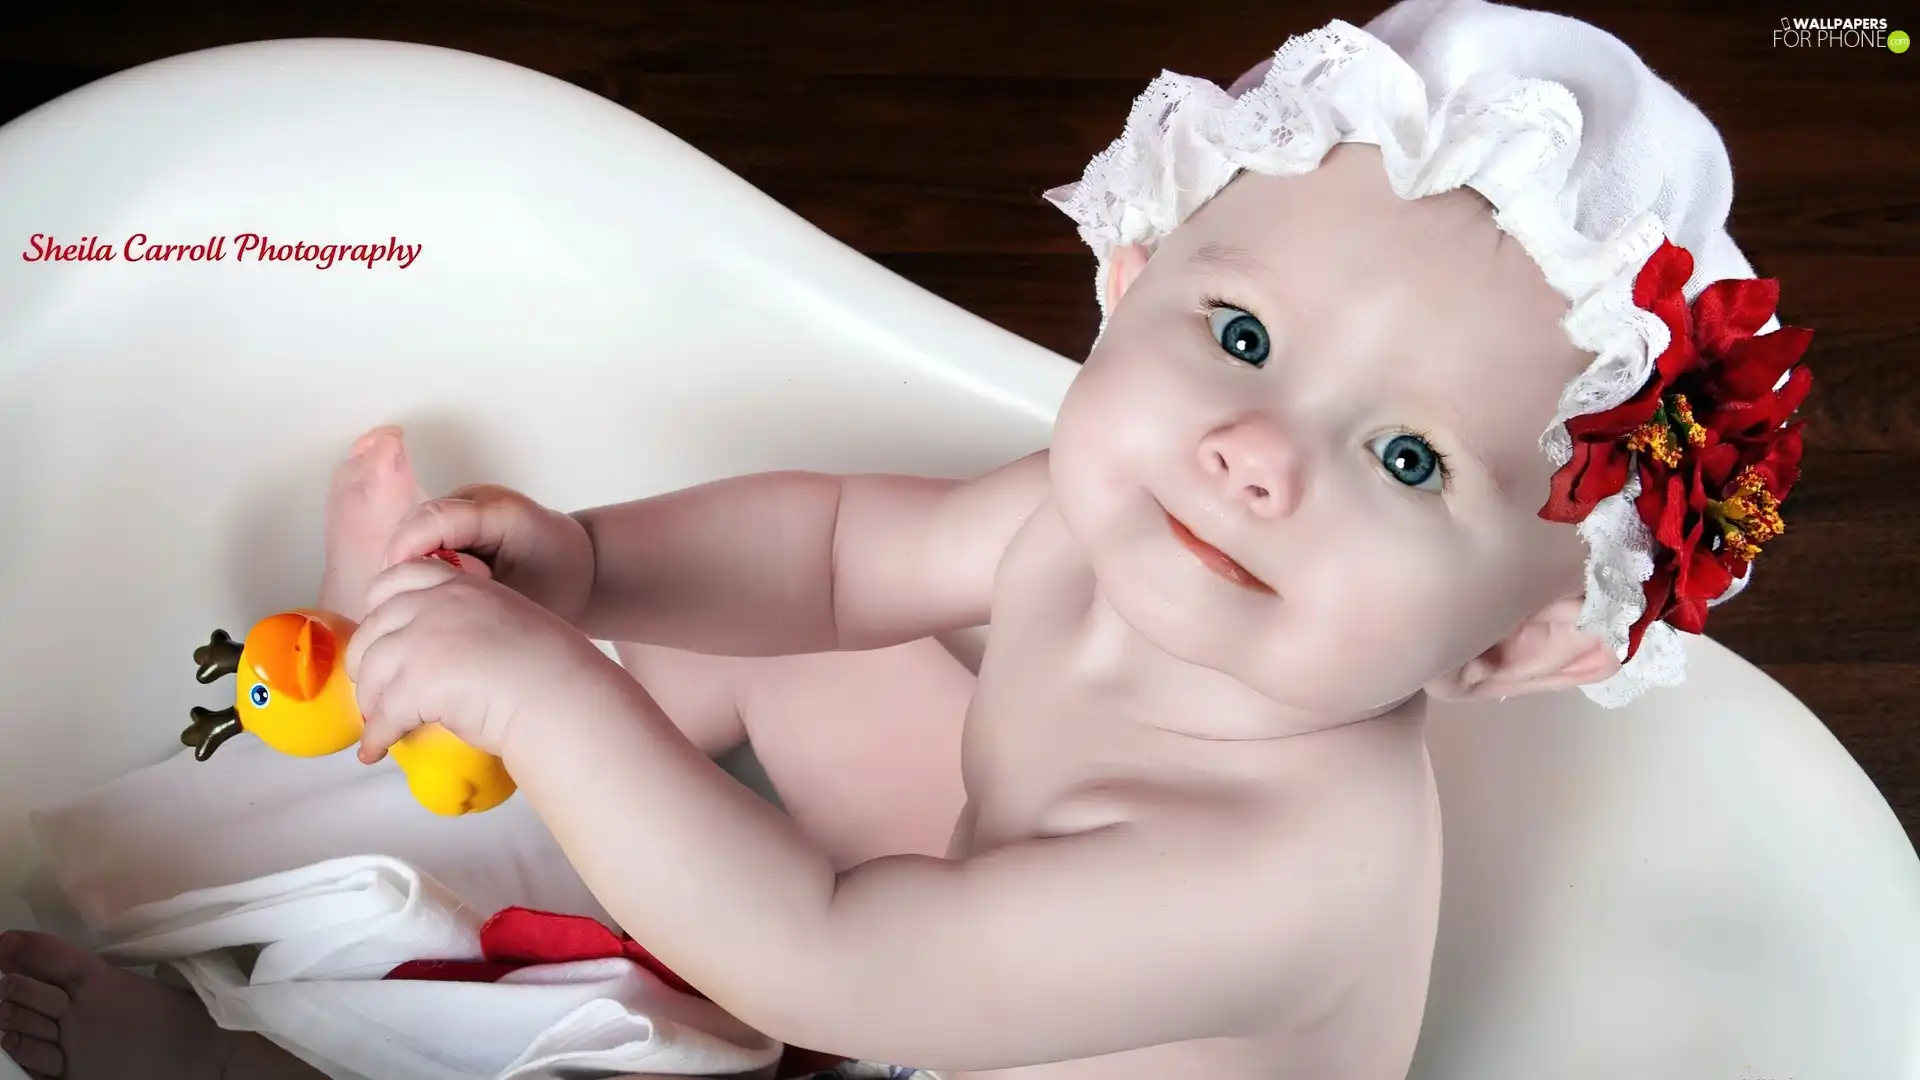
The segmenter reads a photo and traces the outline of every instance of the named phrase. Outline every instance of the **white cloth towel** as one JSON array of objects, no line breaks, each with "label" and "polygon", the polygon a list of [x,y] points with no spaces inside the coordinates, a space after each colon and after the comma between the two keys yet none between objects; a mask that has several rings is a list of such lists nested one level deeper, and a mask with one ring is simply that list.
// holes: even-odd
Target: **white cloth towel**
[{"label": "white cloth towel", "polygon": [[[261,1032],[331,1076],[389,1080],[533,1080],[581,1074],[725,1074],[758,1069],[776,1061],[782,1049],[702,1000],[672,990],[630,960],[616,959],[527,967],[491,984],[384,980],[391,968],[412,959],[479,960],[482,917],[432,879],[394,858],[364,856],[329,861],[238,884],[197,891],[127,911],[101,931],[107,957],[127,965],[169,963],[185,977],[223,1028]],[[244,975],[229,949],[259,946],[250,975]]]},{"label": "white cloth towel", "polygon": [[[205,764],[184,754],[120,778],[34,820],[45,856],[43,891],[34,904],[45,926],[58,927],[126,965],[168,964],[185,977],[223,1028],[258,1031],[336,1080],[532,1080],[589,1075],[726,1075],[770,1066],[783,1049],[707,1002],[675,991],[629,960],[617,959],[528,967],[494,984],[385,980],[393,966],[414,959],[480,960],[479,927],[496,910],[514,905],[608,920],[522,798],[485,814],[438,819],[414,804],[397,769],[361,766],[350,754],[315,760],[283,757],[249,740],[236,740]],[[239,946],[259,948],[250,971],[245,973],[232,951]]]}]

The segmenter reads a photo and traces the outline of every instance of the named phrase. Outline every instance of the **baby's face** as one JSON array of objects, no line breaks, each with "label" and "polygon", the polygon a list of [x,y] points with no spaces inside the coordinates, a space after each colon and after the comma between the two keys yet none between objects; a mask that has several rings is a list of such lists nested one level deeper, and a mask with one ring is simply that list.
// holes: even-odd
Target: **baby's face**
[{"label": "baby's face", "polygon": [[1520,247],[1496,228],[1486,203],[1467,190],[1410,203],[1391,192],[1375,147],[1338,146],[1315,172],[1287,179],[1245,173],[1163,243],[1115,306],[1109,328],[1065,399],[1051,448],[1057,505],[1118,614],[1168,653],[1231,675],[1286,705],[1321,714],[1367,715],[1399,701],[1489,650],[1550,601],[1579,594],[1582,548],[1572,528],[1539,520],[1553,467],[1537,444],[1564,386],[1589,362],[1557,324],[1568,308]]}]

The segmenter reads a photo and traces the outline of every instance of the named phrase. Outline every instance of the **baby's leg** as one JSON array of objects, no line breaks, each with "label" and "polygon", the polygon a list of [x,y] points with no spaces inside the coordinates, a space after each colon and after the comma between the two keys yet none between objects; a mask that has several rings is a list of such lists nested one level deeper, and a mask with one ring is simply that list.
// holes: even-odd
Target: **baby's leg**
[{"label": "baby's leg", "polygon": [[[384,569],[384,549],[397,524],[427,497],[410,464],[400,429],[382,426],[360,436],[332,478],[325,515],[325,571],[317,605],[357,621],[365,616],[365,595],[370,581]],[[730,660],[675,653],[682,658],[648,685],[664,711],[704,750],[716,755],[745,742],[745,735],[729,692]]]},{"label": "baby's leg", "polygon": [[882,650],[775,658],[720,658],[646,646],[621,645],[621,658],[671,718],[711,755],[748,742],[794,821],[843,869],[888,854],[944,855],[965,800],[960,764],[960,736],[975,677],[944,648],[930,639]]},{"label": "baby's leg", "polygon": [[[323,1075],[257,1034],[219,1030],[193,993],[129,972],[50,936],[16,931],[0,936],[0,1048],[31,1076],[87,1080],[324,1080]],[[383,569],[385,544],[399,520],[426,497],[413,472],[398,428],[379,428],[360,436],[333,476],[326,509],[326,565],[317,605],[357,620],[364,617],[367,585]],[[725,683],[695,657],[655,692],[691,737],[715,754],[743,741],[745,736]]]},{"label": "baby's leg", "polygon": [[325,569],[317,605],[357,621],[366,616],[365,596],[372,579],[384,569],[384,549],[399,521],[427,498],[408,460],[400,428],[380,427],[361,435],[333,475],[325,513]]},{"label": "baby's leg", "polygon": [[[750,741],[790,814],[845,867],[887,853],[943,854],[961,806],[959,735],[973,677],[935,642],[927,641],[874,652],[771,659],[713,657],[643,646],[621,645],[621,657],[683,733],[713,757]],[[400,430],[380,427],[361,436],[333,478],[326,514],[326,570],[318,604],[356,620],[364,616],[366,585],[382,570],[385,545],[399,521],[426,497],[409,463]]]},{"label": "baby's leg", "polygon": [[[134,974],[47,935],[11,932],[0,943],[0,1047],[30,1075],[81,1080],[215,1080],[320,1080],[321,1074],[257,1035],[219,1030],[193,993]],[[381,427],[360,437],[334,475],[326,509],[326,565],[318,605],[356,619],[364,617],[366,586],[382,568],[384,545],[400,518],[426,497],[415,479],[398,429]]]},{"label": "baby's leg", "polygon": [[976,677],[936,640],[926,639],[882,650],[787,658],[777,661],[769,677],[747,685],[740,706],[752,745],[791,815],[824,845],[841,870],[883,856],[905,854],[945,857],[966,800],[961,764],[961,736]]},{"label": "baby's leg", "polygon": [[219,1030],[193,993],[139,976],[47,935],[9,930],[0,941],[0,1048],[30,1076],[85,1080],[325,1080],[322,1074],[257,1035]]},{"label": "baby's leg", "polygon": [[631,643],[617,643],[616,650],[625,668],[633,674],[672,722],[709,757],[717,757],[744,744],[748,738],[737,703],[738,688],[769,661],[751,658],[719,657]]}]

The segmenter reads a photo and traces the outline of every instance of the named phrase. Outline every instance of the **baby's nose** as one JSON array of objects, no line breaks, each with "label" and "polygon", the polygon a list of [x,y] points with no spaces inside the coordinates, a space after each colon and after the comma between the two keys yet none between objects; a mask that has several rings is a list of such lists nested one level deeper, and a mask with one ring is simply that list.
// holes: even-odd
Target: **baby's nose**
[{"label": "baby's nose", "polygon": [[1277,518],[1292,514],[1301,492],[1299,456],[1293,443],[1272,419],[1250,416],[1214,430],[1201,440],[1198,448],[1201,471],[1216,484],[1220,496],[1260,517]]}]

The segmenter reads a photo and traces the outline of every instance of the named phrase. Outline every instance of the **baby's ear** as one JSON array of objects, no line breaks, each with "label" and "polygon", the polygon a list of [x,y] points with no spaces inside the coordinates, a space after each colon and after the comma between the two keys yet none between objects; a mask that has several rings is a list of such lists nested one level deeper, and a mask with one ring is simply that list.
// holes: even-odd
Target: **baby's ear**
[{"label": "baby's ear", "polygon": [[1574,597],[1554,601],[1526,620],[1513,633],[1473,660],[1429,685],[1429,694],[1440,700],[1467,701],[1509,697],[1600,682],[1617,672],[1621,665],[1611,648],[1602,640],[1577,628],[1582,599]]},{"label": "baby's ear", "polygon": [[1149,258],[1149,251],[1141,245],[1127,245],[1115,249],[1110,256],[1108,262],[1106,288],[1107,310],[1111,312],[1145,267]]}]

